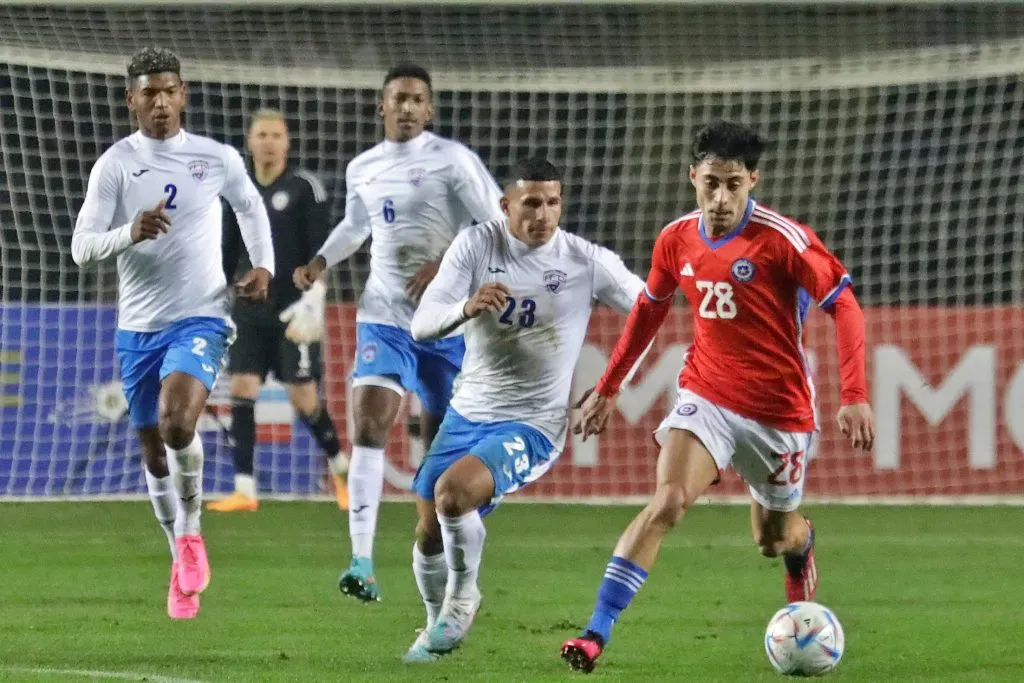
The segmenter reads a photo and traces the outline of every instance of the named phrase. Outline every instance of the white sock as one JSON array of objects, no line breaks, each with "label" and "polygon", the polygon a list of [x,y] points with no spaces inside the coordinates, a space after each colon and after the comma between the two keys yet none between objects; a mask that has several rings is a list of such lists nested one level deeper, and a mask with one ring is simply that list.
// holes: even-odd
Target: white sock
[{"label": "white sock", "polygon": [[241,494],[250,499],[256,499],[256,491],[254,479],[253,475],[239,474],[234,474],[234,487],[236,492]]},{"label": "white sock", "polygon": [[348,476],[349,502],[349,527],[353,557],[372,558],[373,545],[378,513],[383,485],[384,449],[354,446]]},{"label": "white sock", "polygon": [[202,442],[197,432],[191,444],[180,450],[166,448],[169,466],[177,495],[177,515],[175,525],[175,536],[200,534],[200,519],[202,500],[203,450]]},{"label": "white sock", "polygon": [[444,600],[448,575],[448,565],[443,552],[433,556],[424,555],[415,542],[413,552],[413,567],[415,578],[427,612],[427,621],[426,628],[430,628],[436,620],[440,612]]},{"label": "white sock", "polygon": [[172,560],[176,560],[175,530],[176,510],[176,495],[172,485],[172,477],[168,475],[160,479],[151,473],[148,468],[144,468],[147,487],[156,518],[166,534],[170,549]]},{"label": "white sock", "polygon": [[458,599],[468,598],[475,592],[486,531],[478,511],[473,511],[458,517],[449,517],[438,514],[444,545],[444,551],[448,568],[446,595]]}]

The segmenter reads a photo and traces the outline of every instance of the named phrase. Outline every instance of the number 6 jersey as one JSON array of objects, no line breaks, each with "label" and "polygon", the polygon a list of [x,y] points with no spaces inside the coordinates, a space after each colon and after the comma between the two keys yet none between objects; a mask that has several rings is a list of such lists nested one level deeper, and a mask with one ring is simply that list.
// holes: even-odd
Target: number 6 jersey
[{"label": "number 6 jersey", "polygon": [[372,238],[370,253],[370,274],[360,301],[357,316],[357,322],[389,325],[408,330],[416,304],[405,295],[405,283],[427,262],[440,259],[460,228],[500,217],[500,190],[477,155],[462,144],[425,132],[406,142],[384,141],[354,158],[347,166],[345,217],[331,233],[319,252],[330,267],[352,255],[367,238]]},{"label": "number 6 jersey", "polygon": [[[830,314],[837,301],[856,303],[851,294],[842,295],[852,282],[845,268],[809,228],[750,200],[741,223],[730,233],[713,240],[708,236],[700,211],[691,212],[665,227],[655,243],[645,294],[651,302],[667,302],[678,288],[684,292],[693,313],[694,337],[679,378],[679,385],[729,410],[768,426],[797,433],[817,430],[813,382],[803,347],[803,320],[811,299]],[[855,315],[848,327],[839,330],[844,403],[867,400],[863,377],[863,330]],[[618,373],[614,357],[597,391],[614,393]],[[622,358],[619,367],[626,365],[628,358]]]}]

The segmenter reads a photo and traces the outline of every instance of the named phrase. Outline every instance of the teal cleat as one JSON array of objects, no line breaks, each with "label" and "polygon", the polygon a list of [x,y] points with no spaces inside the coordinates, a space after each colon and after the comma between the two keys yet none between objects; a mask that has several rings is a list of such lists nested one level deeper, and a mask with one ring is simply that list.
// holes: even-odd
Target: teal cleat
[{"label": "teal cleat", "polygon": [[[473,621],[480,606],[481,598],[479,591],[475,590],[473,595],[465,599],[458,599],[446,598],[444,605],[437,620],[425,633],[425,648],[428,652],[436,654],[444,654],[452,651],[462,643]],[[420,642],[418,638],[414,646]]]},{"label": "teal cleat", "polygon": [[381,600],[379,587],[374,574],[372,560],[364,557],[354,557],[348,569],[340,575],[338,584],[340,592],[365,602],[376,602]]},{"label": "teal cleat", "polygon": [[419,633],[417,638],[401,660],[406,663],[428,663],[437,661],[439,656],[430,652],[427,648],[428,641],[427,634],[429,629],[423,629]]}]

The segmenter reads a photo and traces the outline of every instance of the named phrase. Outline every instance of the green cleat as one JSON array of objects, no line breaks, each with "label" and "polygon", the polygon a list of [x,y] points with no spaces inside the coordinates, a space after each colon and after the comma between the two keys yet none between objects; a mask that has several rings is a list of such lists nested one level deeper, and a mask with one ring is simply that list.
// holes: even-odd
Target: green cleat
[{"label": "green cleat", "polygon": [[381,601],[379,586],[374,575],[372,561],[371,559],[362,557],[354,557],[349,568],[341,574],[338,584],[339,589],[342,593],[366,602],[372,602]]}]

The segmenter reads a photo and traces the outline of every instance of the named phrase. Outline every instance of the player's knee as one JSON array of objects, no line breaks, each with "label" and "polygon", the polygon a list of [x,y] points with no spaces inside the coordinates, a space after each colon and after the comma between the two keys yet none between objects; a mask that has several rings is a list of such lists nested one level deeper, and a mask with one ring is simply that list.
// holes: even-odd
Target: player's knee
[{"label": "player's knee", "polygon": [[361,414],[354,416],[353,425],[353,441],[355,445],[376,448],[384,448],[386,444],[386,438],[391,425],[383,414]]},{"label": "player's knee", "polygon": [[697,494],[689,492],[684,486],[674,484],[659,486],[649,507],[653,523],[668,529],[674,527],[696,500]]},{"label": "player's knee", "polygon": [[187,411],[184,407],[170,406],[161,406],[159,417],[159,433],[165,445],[173,449],[184,449],[191,443],[195,435],[195,426],[188,418]]},{"label": "player's knee", "polygon": [[435,486],[435,507],[437,514],[449,517],[461,516],[473,509],[473,502],[469,490],[450,477],[442,477]]}]

